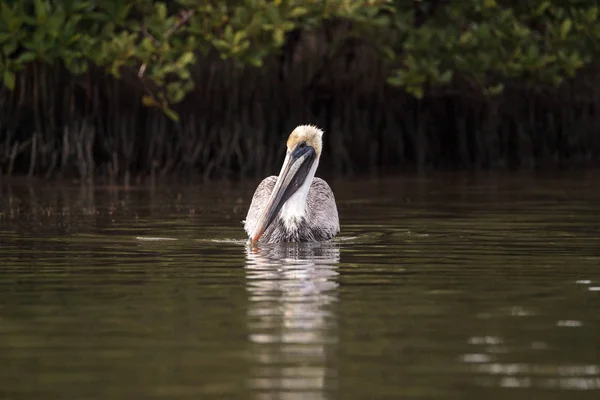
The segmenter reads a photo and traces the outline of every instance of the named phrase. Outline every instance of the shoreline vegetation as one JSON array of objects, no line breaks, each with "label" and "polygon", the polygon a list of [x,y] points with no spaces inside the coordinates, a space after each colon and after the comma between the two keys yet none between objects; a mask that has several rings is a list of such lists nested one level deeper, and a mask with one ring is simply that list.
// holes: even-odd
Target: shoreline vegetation
[{"label": "shoreline vegetation", "polygon": [[277,173],[283,155],[285,138],[297,124],[314,123],[325,130],[325,150],[319,171],[336,176],[383,174],[405,170],[496,170],[599,167],[600,159],[600,6],[581,0],[548,1],[468,0],[457,2],[437,0],[224,1],[108,1],[102,6],[87,1],[0,1],[0,178],[29,177],[130,184],[175,178],[256,178]]}]

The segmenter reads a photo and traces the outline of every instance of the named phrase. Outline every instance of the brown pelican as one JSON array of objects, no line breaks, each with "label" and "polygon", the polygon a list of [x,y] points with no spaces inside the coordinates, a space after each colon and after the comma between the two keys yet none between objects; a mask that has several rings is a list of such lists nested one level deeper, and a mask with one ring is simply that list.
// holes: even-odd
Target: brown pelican
[{"label": "brown pelican", "polygon": [[321,153],[323,131],[312,125],[300,125],[293,130],[287,141],[287,152],[279,176],[269,176],[260,183],[255,192],[243,227],[249,236],[249,245],[258,241],[270,243],[287,242],[314,242],[332,239],[339,231],[339,220],[334,195],[328,184],[322,179],[314,177]]}]

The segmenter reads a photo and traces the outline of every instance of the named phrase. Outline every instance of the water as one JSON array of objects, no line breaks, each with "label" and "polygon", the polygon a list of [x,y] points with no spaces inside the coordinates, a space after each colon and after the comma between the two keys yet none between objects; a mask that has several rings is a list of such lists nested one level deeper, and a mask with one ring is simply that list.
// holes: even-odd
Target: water
[{"label": "water", "polygon": [[216,184],[181,187],[131,188],[61,186],[0,186],[0,399],[120,399],[143,398],[180,399],[377,399],[381,398],[458,399],[597,399],[600,392],[600,192],[595,174],[558,177],[449,175],[365,181],[333,181],[343,230],[338,241],[323,245],[263,246],[253,252],[245,248],[242,222],[255,184]]}]

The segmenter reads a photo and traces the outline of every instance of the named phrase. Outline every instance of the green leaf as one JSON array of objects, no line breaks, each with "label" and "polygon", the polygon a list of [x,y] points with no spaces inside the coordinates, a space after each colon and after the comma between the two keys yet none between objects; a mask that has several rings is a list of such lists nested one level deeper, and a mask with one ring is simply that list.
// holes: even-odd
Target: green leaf
[{"label": "green leaf", "polygon": [[422,99],[424,95],[424,90],[422,86],[412,86],[406,88],[408,92],[418,99]]},{"label": "green leaf", "polygon": [[385,57],[391,61],[395,60],[397,55],[396,54],[395,50],[390,46],[385,46],[381,48],[381,50],[385,56]]},{"label": "green leaf", "polygon": [[233,38],[233,42],[234,44],[238,44],[244,39],[247,37],[247,33],[243,31],[240,31],[236,32]]},{"label": "green leaf", "polygon": [[255,67],[260,67],[263,65],[263,61],[262,58],[257,55],[253,55],[255,54],[248,56],[246,60],[249,64]]},{"label": "green leaf", "polygon": [[300,17],[305,15],[309,13],[308,12],[307,8],[303,7],[296,7],[292,9],[290,13],[290,16],[294,18]]},{"label": "green leaf", "polygon": [[231,25],[227,25],[224,30],[224,37],[227,42],[232,43],[233,41],[233,30]]},{"label": "green leaf", "polygon": [[163,21],[166,19],[167,15],[167,9],[165,3],[164,3],[161,2],[156,4],[156,14],[158,18],[162,21]]},{"label": "green leaf", "polygon": [[154,45],[152,41],[149,37],[145,37],[141,42],[139,46],[140,49],[148,53],[152,53],[154,50]]},{"label": "green leaf", "polygon": [[188,51],[188,52],[183,53],[177,61],[177,64],[181,66],[186,66],[184,65],[190,64],[194,62],[194,55],[192,52]]},{"label": "green leaf", "polygon": [[11,23],[10,22],[14,15],[13,11],[8,5],[6,1],[2,1],[0,4],[0,16],[5,25],[7,26]]},{"label": "green leaf", "polygon": [[39,24],[43,24],[44,23],[46,19],[47,13],[46,5],[44,0],[35,0],[34,5],[35,3],[35,14],[37,19],[37,23]]},{"label": "green leaf", "polygon": [[6,68],[4,72],[3,79],[4,83],[7,88],[12,91],[15,87],[15,76],[13,72],[7,69]]},{"label": "green leaf", "polygon": [[269,22],[273,23],[274,24],[280,22],[279,8],[276,6],[271,6],[266,8],[266,15],[268,18]]},{"label": "green leaf", "polygon": [[451,70],[445,70],[439,77],[439,79],[440,83],[445,83],[443,84],[449,83],[452,79],[453,75],[453,71]]},{"label": "green leaf", "polygon": [[166,88],[167,92],[167,97],[170,103],[176,103],[181,101],[185,95],[185,93],[182,89],[181,85],[178,83],[173,82],[173,83],[168,84]]},{"label": "green leaf", "polygon": [[228,42],[222,39],[214,39],[213,41],[213,45],[219,50],[223,53],[223,52],[227,52],[225,51],[230,48],[230,46]]},{"label": "green leaf", "polygon": [[144,106],[151,107],[156,107],[159,105],[153,97],[146,95],[145,94],[142,98],[142,102]]},{"label": "green leaf", "polygon": [[2,50],[5,56],[9,56],[13,54],[16,50],[18,45],[16,42],[12,41],[11,42],[7,42],[2,46]]},{"label": "green leaf", "polygon": [[37,55],[32,52],[23,52],[16,60],[16,62],[19,63],[23,64],[31,62],[35,60]]},{"label": "green leaf", "polygon": [[500,83],[499,84],[492,86],[488,87],[484,90],[488,96],[495,96],[500,94],[503,92],[504,88],[504,84]]},{"label": "green leaf", "polygon": [[61,11],[63,10],[57,10],[48,17],[47,20],[48,30],[54,33],[60,32],[63,29],[65,20],[65,16],[64,12]]},{"label": "green leaf", "polygon": [[127,4],[123,5],[116,16],[118,21],[124,21],[127,17],[133,4],[129,3],[131,4]]},{"label": "green leaf", "polygon": [[468,43],[473,42],[473,33],[470,31],[468,30],[461,34],[461,35],[459,39],[459,43],[463,44],[467,44]]},{"label": "green leaf", "polygon": [[594,6],[587,10],[587,21],[590,22],[594,22],[597,20],[598,16],[598,12],[599,10],[597,6]]},{"label": "green leaf", "polygon": [[572,27],[572,23],[571,19],[567,18],[562,23],[560,27],[560,37],[563,39],[565,39],[568,35]]},{"label": "green leaf", "polygon": [[8,24],[8,28],[10,32],[14,34],[18,32],[22,26],[23,20],[17,16],[11,18]]},{"label": "green leaf", "polygon": [[537,8],[534,15],[539,16],[543,14],[550,6],[551,5],[549,1],[545,1],[541,3]]},{"label": "green leaf", "polygon": [[166,116],[170,118],[172,120],[176,122],[180,121],[179,120],[179,117],[177,113],[173,110],[168,107],[165,107],[162,109]]},{"label": "green leaf", "polygon": [[274,31],[273,32],[273,37],[275,46],[279,47],[283,44],[284,40],[284,32],[280,27],[276,27]]}]

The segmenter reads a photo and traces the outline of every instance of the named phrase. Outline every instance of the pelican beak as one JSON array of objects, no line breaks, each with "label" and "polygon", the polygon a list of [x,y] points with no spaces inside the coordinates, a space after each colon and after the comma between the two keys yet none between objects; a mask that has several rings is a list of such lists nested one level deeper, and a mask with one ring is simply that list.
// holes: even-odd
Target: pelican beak
[{"label": "pelican beak", "polygon": [[257,242],[266,230],[275,219],[282,207],[286,202],[303,184],[313,164],[316,157],[315,149],[310,145],[299,146],[292,152],[288,151],[278,178],[268,201],[259,218],[252,234],[249,239],[248,244],[253,244]]}]

